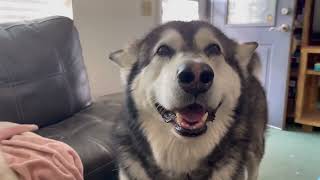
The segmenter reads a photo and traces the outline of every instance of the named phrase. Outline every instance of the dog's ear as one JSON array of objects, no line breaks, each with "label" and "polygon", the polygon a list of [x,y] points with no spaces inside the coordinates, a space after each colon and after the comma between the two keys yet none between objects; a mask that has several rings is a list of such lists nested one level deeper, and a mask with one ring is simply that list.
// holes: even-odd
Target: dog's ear
[{"label": "dog's ear", "polygon": [[238,57],[240,62],[239,62],[242,67],[247,67],[247,66],[249,63],[251,58],[255,51],[258,46],[258,43],[254,42],[245,42],[247,43],[240,44],[238,45],[237,50],[237,57]]},{"label": "dog's ear", "polygon": [[120,67],[120,74],[121,80],[124,85],[126,85],[127,81],[127,78],[130,72],[131,68],[138,58],[137,56],[138,52],[138,46],[139,40],[138,42],[137,40],[132,43],[128,45],[124,48],[111,53],[110,52],[109,59]]},{"label": "dog's ear", "polygon": [[247,43],[239,44],[238,44],[236,52],[236,58],[238,59],[239,63],[241,69],[246,73],[248,72],[248,67],[253,58],[252,58],[255,53],[256,48],[258,47],[258,43],[254,42],[245,42]]},{"label": "dog's ear", "polygon": [[124,51],[125,50],[121,49],[110,53],[109,55],[109,59],[113,62],[120,66],[120,67],[123,66],[121,61],[123,54],[124,56]]},{"label": "dog's ear", "polygon": [[113,52],[109,54],[109,59],[116,64],[122,69],[122,68],[127,69],[131,67],[135,62],[137,60],[138,42],[139,41],[133,41],[135,42],[131,43],[124,48]]}]

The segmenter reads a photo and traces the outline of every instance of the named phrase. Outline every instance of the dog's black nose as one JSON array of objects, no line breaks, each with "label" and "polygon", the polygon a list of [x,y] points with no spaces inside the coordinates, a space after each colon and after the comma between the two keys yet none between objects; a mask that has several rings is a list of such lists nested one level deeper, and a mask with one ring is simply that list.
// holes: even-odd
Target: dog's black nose
[{"label": "dog's black nose", "polygon": [[191,63],[183,64],[178,67],[177,73],[177,77],[180,87],[186,92],[194,95],[195,96],[202,93],[206,92],[211,86],[213,81],[214,75],[214,73],[212,69],[208,64],[202,63],[197,63],[193,62]]}]

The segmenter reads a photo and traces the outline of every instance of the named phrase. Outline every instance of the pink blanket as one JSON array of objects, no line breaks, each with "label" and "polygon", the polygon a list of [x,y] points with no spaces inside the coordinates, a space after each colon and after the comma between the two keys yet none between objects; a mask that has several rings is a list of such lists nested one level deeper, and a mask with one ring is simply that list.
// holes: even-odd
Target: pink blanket
[{"label": "pink blanket", "polygon": [[[19,180],[83,180],[83,167],[80,159],[77,153],[69,146],[61,142],[42,137],[34,133],[30,132],[37,129],[37,126],[33,125],[20,125],[9,123],[0,122],[0,156],[3,155],[7,164],[15,173]],[[0,159],[0,169],[2,167]],[[0,172],[0,180],[1,178],[1,170]]]}]

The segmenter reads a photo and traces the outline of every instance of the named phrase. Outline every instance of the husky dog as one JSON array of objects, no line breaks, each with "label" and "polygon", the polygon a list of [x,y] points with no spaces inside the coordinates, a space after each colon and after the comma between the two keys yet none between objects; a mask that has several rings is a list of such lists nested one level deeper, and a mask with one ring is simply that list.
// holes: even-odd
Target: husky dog
[{"label": "husky dog", "polygon": [[150,32],[146,36],[123,49],[110,54],[110,59],[121,67],[121,73],[126,85],[126,106],[115,128],[114,139],[120,180],[240,180],[245,179],[256,180],[258,176],[258,168],[264,153],[264,137],[267,120],[267,110],[265,93],[258,79],[259,59],[255,51],[257,42],[239,44],[225,36],[222,32],[212,25],[206,22],[198,21],[187,22],[173,21],[157,27]]}]

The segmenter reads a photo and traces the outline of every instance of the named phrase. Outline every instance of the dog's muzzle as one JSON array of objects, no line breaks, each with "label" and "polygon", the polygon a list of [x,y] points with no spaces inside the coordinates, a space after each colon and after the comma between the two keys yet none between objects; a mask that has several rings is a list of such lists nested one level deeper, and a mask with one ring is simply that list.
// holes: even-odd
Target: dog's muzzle
[{"label": "dog's muzzle", "polygon": [[[206,132],[207,128],[207,122],[215,120],[215,113],[221,104],[220,102],[216,109],[211,109],[195,103],[173,110],[168,110],[164,108],[161,104],[155,102],[155,106],[159,113],[161,115],[165,122],[174,124],[175,129],[177,133],[183,136],[192,137],[198,136]],[[196,98],[201,94],[207,93],[212,85],[214,77],[214,73],[212,68],[208,64],[200,62],[194,62],[190,61],[180,65],[177,70],[176,78],[180,87],[188,96],[192,96]]]},{"label": "dog's muzzle", "polygon": [[198,104],[192,104],[180,109],[178,109],[174,111],[170,111],[166,109],[161,105],[159,103],[155,103],[155,107],[166,123],[172,123],[174,126],[177,133],[183,136],[190,137],[195,137],[201,135],[205,133],[207,129],[207,124],[205,124],[209,121],[214,121],[215,119],[215,115],[217,111],[221,105],[223,101],[221,101],[218,106],[214,109],[207,109],[202,106]]}]

